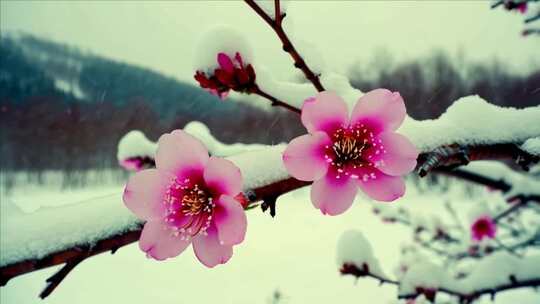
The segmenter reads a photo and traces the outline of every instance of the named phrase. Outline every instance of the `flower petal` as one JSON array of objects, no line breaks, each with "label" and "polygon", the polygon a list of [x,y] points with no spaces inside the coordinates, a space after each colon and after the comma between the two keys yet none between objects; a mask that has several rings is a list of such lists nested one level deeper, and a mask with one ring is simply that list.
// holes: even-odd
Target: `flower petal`
[{"label": "flower petal", "polygon": [[370,178],[362,178],[362,176],[357,180],[359,186],[365,194],[375,200],[380,201],[384,201],[388,202],[393,201],[400,197],[404,195],[405,191],[405,184],[403,178],[400,177],[387,175],[377,170],[372,170]]},{"label": "flower petal", "polygon": [[[377,149],[370,149],[373,162],[375,163],[379,162],[377,169],[388,175],[396,176],[406,174],[412,171],[416,167],[418,154],[416,147],[412,144],[408,138],[400,134],[392,132],[385,132],[378,135],[376,139],[380,140],[378,147],[374,147]],[[379,154],[375,154],[376,151],[379,151]]]},{"label": "flower petal", "polygon": [[182,235],[175,236],[170,228],[160,221],[150,221],[145,224],[139,242],[140,249],[146,252],[148,256],[158,260],[164,260],[179,255],[190,244],[190,240],[186,239],[182,239]]},{"label": "flower petal", "polygon": [[337,179],[335,173],[329,172],[326,176],[314,182],[311,189],[311,201],[316,208],[320,209],[323,214],[334,215],[338,215],[344,212],[351,207],[357,192],[357,186],[354,180],[344,176]]},{"label": "flower petal", "polygon": [[324,132],[319,131],[312,134],[308,134],[297,137],[290,142],[283,154],[283,161],[288,173],[297,179],[305,181],[310,181],[319,179],[326,174],[328,167],[328,163],[325,159],[325,146],[332,143],[329,138]]},{"label": "flower petal", "polygon": [[215,200],[216,205],[214,211],[214,222],[218,231],[219,242],[225,245],[235,245],[241,243],[244,239],[247,227],[247,220],[245,212],[240,203],[232,197],[223,194],[216,202]]},{"label": "flower petal", "polygon": [[210,157],[209,161],[208,161],[204,170],[204,179],[207,186],[212,192],[212,193],[216,199],[222,194],[234,196],[241,192],[242,188],[242,176],[239,168],[230,161],[222,158]]},{"label": "flower petal", "polygon": [[337,129],[348,124],[348,111],[347,106],[341,97],[332,92],[325,91],[319,93],[314,97],[305,100],[301,112],[301,120],[303,124],[310,133],[313,133],[317,131],[323,131],[331,136],[334,132]]},{"label": "flower petal", "polygon": [[156,154],[156,167],[160,170],[165,170],[179,176],[189,175],[193,172],[201,172],[209,158],[208,152],[204,145],[197,139],[181,130],[176,130],[171,133],[162,135],[158,142],[158,148]]},{"label": "flower petal", "polygon": [[206,231],[207,235],[200,234],[193,238],[193,247],[195,254],[201,263],[210,268],[211,268],[219,264],[223,264],[227,262],[232,256],[233,251],[232,249],[232,245],[221,245],[219,241],[218,233],[215,225],[211,225]]},{"label": "flower petal", "polygon": [[163,202],[166,189],[172,177],[166,173],[162,173],[155,169],[148,169],[139,172],[129,178],[124,191],[123,200],[126,206],[138,217],[143,220],[148,220],[160,218],[164,215],[165,209]]},{"label": "flower petal", "polygon": [[351,114],[351,124],[354,124],[366,121],[370,121],[370,124],[377,123],[382,130],[396,130],[402,123],[406,115],[406,109],[402,96],[397,92],[392,92],[386,89],[375,89],[363,95],[357,102]]},{"label": "flower petal", "polygon": [[218,63],[222,69],[228,73],[234,73],[234,65],[231,58],[226,54],[224,53],[218,53],[217,58]]}]

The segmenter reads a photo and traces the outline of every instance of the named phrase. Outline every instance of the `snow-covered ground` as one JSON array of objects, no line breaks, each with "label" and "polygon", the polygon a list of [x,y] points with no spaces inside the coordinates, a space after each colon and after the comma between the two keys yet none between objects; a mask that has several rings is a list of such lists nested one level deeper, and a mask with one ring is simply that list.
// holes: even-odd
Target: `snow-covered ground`
[{"label": "snow-covered ground", "polygon": [[[147,259],[135,244],[120,249],[115,255],[103,254],[89,259],[80,264],[43,303],[271,303],[272,294],[277,290],[282,294],[284,303],[395,303],[397,291],[395,286],[378,286],[378,282],[364,278],[357,282],[351,277],[340,277],[336,260],[336,244],[342,233],[350,229],[360,230],[371,243],[375,255],[381,263],[382,269],[386,274],[392,275],[392,269],[398,263],[400,244],[411,240],[409,231],[398,225],[383,224],[372,212],[371,206],[364,197],[358,197],[351,210],[341,216],[333,217],[323,216],[310,203],[307,189],[301,189],[280,198],[278,202],[277,217],[273,218],[257,209],[248,212],[248,230],[246,239],[240,246],[236,246],[233,258],[226,264],[209,270],[198,262],[190,248],[176,258],[163,262]],[[122,186],[112,185],[61,192],[54,188],[43,188],[25,192],[23,187],[14,189],[10,195],[1,198],[2,220],[23,215],[27,212],[51,212],[55,202],[86,204],[122,204],[120,198]],[[52,268],[15,278],[0,290],[0,302],[4,304],[41,302],[37,296],[44,286],[46,278],[58,268]],[[442,204],[440,189],[436,188],[421,194],[413,184],[409,182],[406,196],[393,204],[409,206],[418,213],[434,211]],[[529,289],[497,294],[495,303],[538,303],[540,295]],[[466,193],[458,183],[452,183],[446,197],[467,202]],[[490,303],[489,297],[485,297],[480,303]],[[481,189],[474,193],[481,196],[485,192]],[[3,233],[18,234],[14,229]],[[80,222],[85,220],[84,214],[80,214]]]}]

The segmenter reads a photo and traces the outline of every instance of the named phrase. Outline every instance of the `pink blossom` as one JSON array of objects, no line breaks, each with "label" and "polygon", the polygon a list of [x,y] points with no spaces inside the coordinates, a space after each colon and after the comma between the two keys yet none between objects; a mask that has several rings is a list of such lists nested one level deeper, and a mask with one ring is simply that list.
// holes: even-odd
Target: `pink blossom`
[{"label": "pink blossom", "polygon": [[283,161],[288,172],[295,178],[305,181],[314,181],[311,191],[311,199],[314,206],[324,214],[335,215],[341,214],[351,206],[358,187],[371,198],[380,201],[392,201],[402,196],[406,190],[402,176],[415,169],[418,153],[415,147],[406,137],[395,132],[404,120],[406,113],[404,102],[399,93],[394,93],[385,89],[377,89],[367,93],[358,100],[349,118],[347,106],[341,98],[332,92],[321,92],[313,98],[307,99],[302,107],[301,120],[309,133],[298,137],[291,141],[283,155]]},{"label": "pink blossom", "polygon": [[492,218],[488,215],[484,215],[476,219],[471,226],[472,239],[476,241],[480,241],[485,237],[493,239],[496,233],[496,224]]},{"label": "pink blossom", "polygon": [[150,257],[161,260],[177,256],[191,243],[196,256],[207,268],[225,263],[231,258],[233,251],[232,247],[244,240],[247,222],[243,207],[234,197],[241,192],[242,178],[240,171],[232,162],[221,158],[209,157],[207,150],[199,140],[180,130],[176,130],[171,133],[163,135],[159,140],[156,156],[156,168],[140,171],[130,178],[125,189],[123,199],[127,207],[141,219],[146,221],[139,243],[140,248]]}]

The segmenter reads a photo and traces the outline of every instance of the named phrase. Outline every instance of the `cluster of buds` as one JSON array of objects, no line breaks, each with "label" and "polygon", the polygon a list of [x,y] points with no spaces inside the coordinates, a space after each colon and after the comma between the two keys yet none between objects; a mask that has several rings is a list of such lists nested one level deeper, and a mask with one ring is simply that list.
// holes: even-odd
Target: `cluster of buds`
[{"label": "cluster of buds", "polygon": [[217,61],[219,65],[213,72],[213,74],[207,75],[205,72],[198,70],[194,77],[201,87],[212,94],[217,96],[221,99],[226,98],[231,90],[242,93],[246,93],[248,94],[254,92],[257,88],[255,81],[256,75],[252,65],[244,63],[240,53],[236,52],[235,56],[232,58],[228,55],[224,53],[219,53],[217,56]]}]

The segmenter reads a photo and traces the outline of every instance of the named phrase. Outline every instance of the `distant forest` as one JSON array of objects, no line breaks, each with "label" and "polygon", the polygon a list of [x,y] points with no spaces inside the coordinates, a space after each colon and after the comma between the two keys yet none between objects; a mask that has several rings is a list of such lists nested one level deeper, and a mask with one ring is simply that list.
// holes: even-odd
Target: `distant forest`
[{"label": "distant forest", "polygon": [[[192,119],[204,122],[220,140],[225,142],[276,143],[289,140],[304,131],[295,114],[279,109],[268,111],[242,103],[219,100],[195,86],[169,78],[151,70],[86,53],[76,48],[28,35],[21,35],[14,37],[3,37],[0,46],[0,87],[1,169],[37,171],[51,169],[70,171],[92,168],[116,168],[116,144],[121,136],[131,129],[139,129],[156,141],[160,134],[183,126]],[[540,105],[540,69],[524,77],[510,73],[504,63],[458,65],[443,52],[436,52],[431,56],[393,65],[378,61],[351,68],[349,75],[352,85],[364,91],[382,86],[401,93],[407,104],[409,115],[417,119],[436,118],[455,100],[462,96],[476,94],[497,105],[520,107]]]}]

